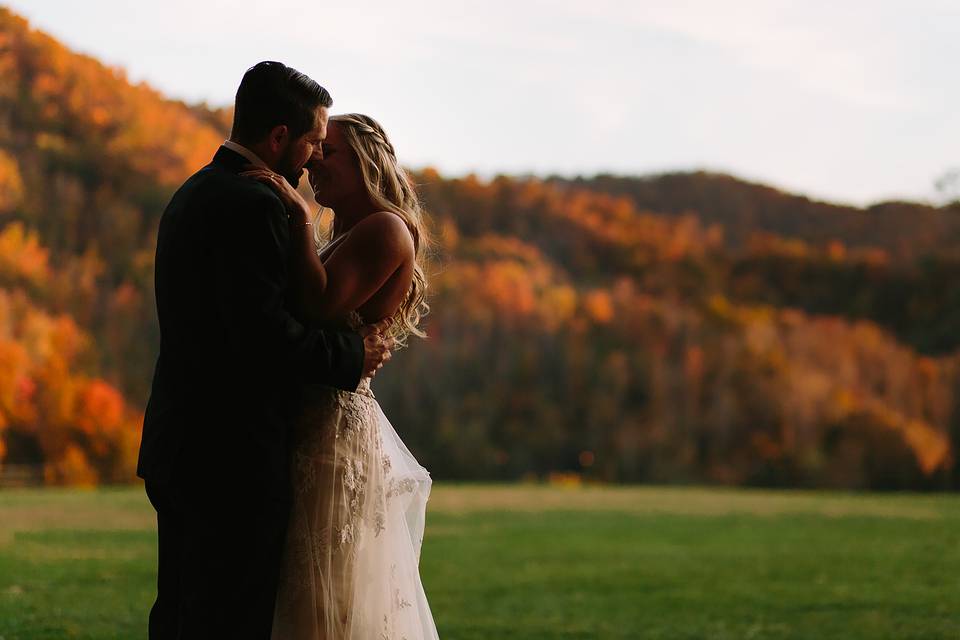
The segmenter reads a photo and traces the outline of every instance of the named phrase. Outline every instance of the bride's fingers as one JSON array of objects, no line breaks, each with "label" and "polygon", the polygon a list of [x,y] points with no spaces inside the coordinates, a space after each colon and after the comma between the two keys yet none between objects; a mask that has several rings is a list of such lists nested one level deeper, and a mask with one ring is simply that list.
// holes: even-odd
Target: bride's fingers
[{"label": "bride's fingers", "polygon": [[246,177],[252,178],[263,182],[267,182],[271,181],[271,176],[263,171],[250,171],[246,172],[241,172],[239,175]]},{"label": "bride's fingers", "polygon": [[242,171],[239,175],[246,177],[251,177],[256,179],[277,182],[280,178],[279,174],[271,171],[259,168]]},{"label": "bride's fingers", "polygon": [[277,174],[261,171],[257,172],[246,172],[239,174],[242,176],[248,177],[265,184],[275,190],[278,194],[282,194],[284,190],[284,185],[283,178]]}]

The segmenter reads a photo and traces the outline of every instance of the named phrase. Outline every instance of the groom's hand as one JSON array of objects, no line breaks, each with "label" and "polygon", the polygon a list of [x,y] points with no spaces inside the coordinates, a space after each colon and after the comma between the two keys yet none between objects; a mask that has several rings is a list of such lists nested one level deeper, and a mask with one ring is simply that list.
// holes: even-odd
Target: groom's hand
[{"label": "groom's hand", "polygon": [[388,318],[376,324],[362,326],[358,331],[364,341],[364,361],[362,377],[374,377],[379,369],[392,357],[391,352],[395,341],[391,338],[384,337],[392,322],[392,318]]}]

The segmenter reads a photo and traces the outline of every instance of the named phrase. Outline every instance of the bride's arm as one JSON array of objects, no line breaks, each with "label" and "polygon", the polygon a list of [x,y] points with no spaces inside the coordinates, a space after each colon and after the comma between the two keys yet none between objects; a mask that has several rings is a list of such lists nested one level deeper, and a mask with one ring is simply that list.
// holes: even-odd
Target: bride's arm
[{"label": "bride's arm", "polygon": [[[367,216],[355,224],[346,238],[333,251],[324,264],[326,285],[322,292],[311,294],[305,302],[308,317],[323,322],[341,318],[351,311],[359,308],[381,289],[395,273],[413,264],[415,251],[412,237],[403,220],[397,215],[387,212],[377,212]],[[401,303],[409,286],[399,288],[394,300],[386,300],[373,314],[387,317]],[[381,317],[369,317],[364,320],[370,322],[379,321]]]},{"label": "bride's arm", "polygon": [[328,280],[326,271],[323,264],[317,255],[310,215],[310,208],[297,191],[280,175],[270,170],[252,166],[240,174],[261,182],[272,188],[283,203],[288,216],[291,243],[289,292],[294,308],[303,319],[309,321],[318,320],[310,313],[311,301],[317,296],[322,295],[326,288]]},{"label": "bride's arm", "polygon": [[[384,212],[370,214],[355,224],[348,236],[331,254],[324,264],[317,255],[309,219],[309,207],[293,187],[275,173],[260,169],[253,169],[243,174],[263,182],[275,190],[290,215],[292,255],[291,291],[298,311],[310,322],[321,323],[340,320],[366,302],[399,270],[414,264],[415,252],[412,237],[403,220],[395,214]],[[373,314],[386,317],[400,304],[409,286],[409,282],[395,299],[387,302]],[[383,318],[368,317],[364,321],[375,322]]]},{"label": "bride's arm", "polygon": [[291,267],[290,290],[294,307],[307,320],[315,323],[318,319],[310,313],[311,301],[324,293],[328,282],[328,274],[317,253],[312,224],[309,219],[309,212],[305,209],[290,212]]}]

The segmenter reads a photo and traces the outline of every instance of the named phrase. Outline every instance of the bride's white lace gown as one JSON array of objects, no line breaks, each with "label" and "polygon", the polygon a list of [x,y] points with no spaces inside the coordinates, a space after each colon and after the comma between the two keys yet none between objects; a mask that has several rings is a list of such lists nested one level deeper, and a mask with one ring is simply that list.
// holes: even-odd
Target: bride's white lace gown
[{"label": "bride's white lace gown", "polygon": [[370,387],[370,379],[364,379],[355,393],[317,385],[308,390],[306,404],[294,432],[292,466],[294,501],[286,542],[272,634],[273,640],[434,640],[439,638],[419,575],[418,566],[424,528],[425,511],[431,485],[430,475],[413,457],[383,413]]}]

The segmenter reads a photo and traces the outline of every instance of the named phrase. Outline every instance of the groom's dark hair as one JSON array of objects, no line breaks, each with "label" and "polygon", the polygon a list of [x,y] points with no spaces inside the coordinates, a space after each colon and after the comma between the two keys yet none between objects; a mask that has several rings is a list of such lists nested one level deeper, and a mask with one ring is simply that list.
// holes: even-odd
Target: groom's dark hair
[{"label": "groom's dark hair", "polygon": [[265,61],[247,69],[237,90],[231,140],[246,142],[259,142],[277,125],[286,125],[293,139],[298,138],[315,126],[316,109],[322,106],[329,108],[332,104],[332,99],[328,91],[306,75],[279,62]]}]

